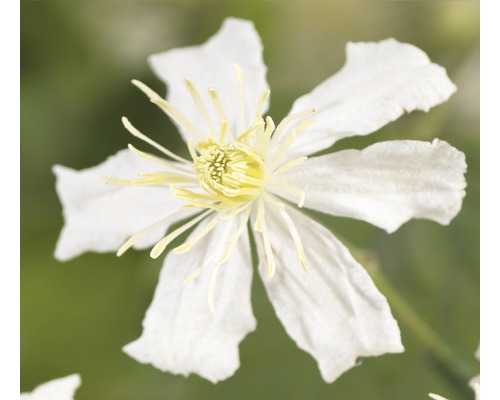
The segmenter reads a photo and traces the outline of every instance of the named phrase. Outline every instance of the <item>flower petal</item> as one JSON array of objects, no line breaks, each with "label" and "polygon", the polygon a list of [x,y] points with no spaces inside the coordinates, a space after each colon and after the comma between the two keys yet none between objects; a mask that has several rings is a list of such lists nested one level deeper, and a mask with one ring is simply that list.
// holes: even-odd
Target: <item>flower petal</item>
[{"label": "flower petal", "polygon": [[[217,92],[231,128],[237,133],[242,133],[253,120],[257,105],[260,97],[269,87],[265,77],[267,70],[262,58],[263,48],[259,37],[252,22],[233,18],[226,18],[223,23],[221,29],[203,45],[174,49],[163,53],[152,55],[149,59],[151,67],[158,77],[168,85],[168,91],[167,100],[176,108],[199,130],[208,134],[208,129],[184,83],[184,77],[189,78],[197,89],[205,105],[210,118],[218,131],[220,120],[207,92],[207,88],[214,88]],[[243,128],[236,125],[239,117],[238,79],[232,64],[238,63],[245,75],[245,94],[244,99],[247,125]],[[190,136],[183,127],[178,126],[185,140]],[[267,108],[267,104],[263,107],[262,114]]]},{"label": "flower petal", "polygon": [[66,377],[53,380],[45,383],[39,386],[31,393],[22,393],[20,397],[23,400],[72,400],[75,392],[81,384],[81,380],[79,374],[74,374]]},{"label": "flower petal", "polygon": [[140,248],[148,247],[160,239],[170,223],[187,216],[188,214],[173,215],[183,202],[173,196],[168,188],[150,187],[121,186],[104,183],[102,178],[138,179],[137,173],[158,170],[158,164],[144,159],[127,150],[122,150],[97,166],[79,171],[57,165],[52,168],[57,178],[56,189],[62,205],[65,223],[56,247],[55,256],[58,260],[64,261],[77,256],[86,251],[108,252],[117,250],[130,235],[134,234],[172,214],[172,219],[159,229],[141,239],[136,246]]},{"label": "flower petal", "polygon": [[[255,329],[256,322],[252,312],[250,300],[252,272],[250,251],[246,229],[226,262],[220,266],[214,290],[215,313],[210,312],[209,297],[215,262],[224,248],[225,241],[236,229],[237,216],[228,221],[221,222],[199,243],[188,252],[183,254],[169,253],[164,264],[152,303],[147,312],[143,324],[144,329],[140,338],[124,347],[124,351],[139,362],[150,363],[161,370],[184,375],[195,373],[214,383],[227,378],[234,374],[239,365],[238,344],[247,334]],[[198,268],[203,266],[205,270],[189,284],[182,284]]]},{"label": "flower petal", "polygon": [[278,316],[290,337],[295,341],[300,348],[308,352],[317,360],[323,379],[331,383],[347,370],[355,366],[358,357],[372,356],[403,351],[398,325],[392,316],[386,300],[379,292],[366,272],[354,259],[343,245],[325,228],[299,212],[289,208],[287,209],[301,237],[310,271],[304,272],[289,233],[274,209],[270,208],[266,212],[266,219],[276,261],[276,273],[270,279],[267,275],[267,265],[261,243],[257,239],[261,262],[259,270],[269,297]]},{"label": "flower petal", "polygon": [[410,218],[424,218],[433,220],[441,224],[447,224],[454,218],[461,208],[466,186],[464,175],[466,168],[465,155],[445,142],[436,139],[432,143],[417,141],[391,141],[378,143],[361,150],[345,150],[323,156],[310,158],[299,167],[286,172],[281,179],[305,191],[305,206],[329,214],[360,219],[382,228],[391,234]]},{"label": "flower petal", "polygon": [[449,79],[444,68],[431,62],[425,53],[413,45],[399,42],[393,39],[389,39],[376,43],[348,43],[346,47],[346,63],[342,69],[319,85],[311,92],[296,100],[290,114],[311,108],[315,108],[314,123],[300,135],[290,148],[290,159],[309,154],[325,149],[341,138],[372,133],[388,123],[398,118],[406,111],[420,110],[427,111],[432,107],[446,101],[457,89]]}]

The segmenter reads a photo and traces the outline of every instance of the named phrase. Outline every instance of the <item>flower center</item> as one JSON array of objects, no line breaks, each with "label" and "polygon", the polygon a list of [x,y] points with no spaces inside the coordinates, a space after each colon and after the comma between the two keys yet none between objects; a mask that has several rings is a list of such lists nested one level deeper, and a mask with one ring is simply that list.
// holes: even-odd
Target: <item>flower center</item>
[{"label": "flower center", "polygon": [[239,142],[233,142],[227,145],[222,146],[210,140],[206,142],[198,143],[199,155],[194,162],[194,170],[198,175],[200,186],[208,193],[216,197],[224,202],[237,203],[250,201],[257,197],[261,192],[266,176],[264,163],[261,157],[251,148]]}]

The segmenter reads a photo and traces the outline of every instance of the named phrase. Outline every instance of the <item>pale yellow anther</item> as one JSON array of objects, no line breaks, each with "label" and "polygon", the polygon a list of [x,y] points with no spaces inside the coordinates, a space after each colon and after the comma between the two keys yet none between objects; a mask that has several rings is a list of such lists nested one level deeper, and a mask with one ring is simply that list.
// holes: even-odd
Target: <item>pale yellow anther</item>
[{"label": "pale yellow anther", "polygon": [[134,79],[132,82],[135,86],[141,90],[150,100],[162,99],[163,98],[146,85],[140,81]]}]

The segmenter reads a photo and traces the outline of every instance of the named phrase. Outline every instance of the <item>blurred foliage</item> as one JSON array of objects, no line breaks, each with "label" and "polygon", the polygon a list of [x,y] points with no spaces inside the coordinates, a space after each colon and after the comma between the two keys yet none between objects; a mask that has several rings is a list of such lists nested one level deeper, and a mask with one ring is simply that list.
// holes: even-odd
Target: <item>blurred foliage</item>
[{"label": "blurred foliage", "polygon": [[21,390],[26,391],[47,380],[80,372],[84,381],[75,398],[82,400],[269,399],[425,399],[430,391],[455,400],[472,399],[473,394],[456,385],[397,313],[406,353],[367,359],[330,385],[323,382],[313,358],[297,348],[279,323],[258,279],[253,280],[253,305],[259,328],[241,343],[241,367],[233,377],[215,386],[194,375],[187,378],[162,372],[132,360],[119,349],[140,335],[142,318],[153,295],[162,261],[151,260],[146,252],[129,252],[119,260],[112,254],[87,254],[64,264],[53,260],[53,251],[62,223],[61,207],[55,193],[51,165],[58,163],[77,169],[93,166],[126,145],[130,138],[121,125],[120,116],[127,115],[143,131],[175,150],[181,143],[173,125],[128,82],[136,77],[162,93],[166,90],[147,67],[147,55],[178,47],[201,43],[214,33],[227,15],[253,20],[262,38],[272,96],[270,113],[276,121],[286,115],[294,99],[309,90],[343,66],[346,41],[375,41],[390,37],[413,44],[425,50],[433,61],[444,66],[459,89],[449,102],[426,113],[418,112],[403,117],[368,137],[346,139],[335,145],[334,150],[351,147],[362,148],[376,141],[407,138],[425,140],[440,137],[466,153],[468,165],[468,189],[461,213],[447,228],[428,221],[411,221],[391,235],[360,221],[322,216],[320,220],[347,242],[374,254],[386,278],[457,354],[480,370],[473,356],[479,342],[479,2],[280,1],[268,2],[246,1],[95,1],[89,2],[21,1],[21,321]]}]

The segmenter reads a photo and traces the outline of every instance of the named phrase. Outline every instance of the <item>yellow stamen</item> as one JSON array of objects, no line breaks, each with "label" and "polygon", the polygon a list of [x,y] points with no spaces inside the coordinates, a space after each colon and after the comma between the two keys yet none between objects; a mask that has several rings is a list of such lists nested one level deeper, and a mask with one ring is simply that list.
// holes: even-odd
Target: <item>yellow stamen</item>
[{"label": "yellow stamen", "polygon": [[128,148],[134,153],[139,156],[145,159],[159,163],[164,165],[170,168],[178,170],[188,174],[194,174],[194,170],[193,172],[192,169],[188,169],[184,167],[171,162],[164,159],[145,152],[143,152],[137,149],[132,145],[128,143]]},{"label": "yellow stamen", "polygon": [[119,258],[126,251],[135,244],[142,238],[146,235],[152,232],[169,223],[174,217],[178,217],[179,213],[174,213],[150,226],[131,236],[118,250],[116,254]]},{"label": "yellow stamen", "polygon": [[184,284],[182,285],[187,285],[193,281],[202,273],[204,268],[203,267],[199,267],[182,282]]},{"label": "yellow stamen", "polygon": [[205,136],[190,122],[176,109],[168,102],[163,99],[152,99],[151,101],[159,106],[174,120],[179,124],[185,128],[190,135],[198,140],[203,140]]},{"label": "yellow stamen", "polygon": [[303,111],[292,114],[284,118],[277,127],[274,133],[273,140],[274,141],[278,140],[280,135],[287,126],[292,122],[310,115],[316,111],[313,109],[308,109]]},{"label": "yellow stamen", "polygon": [[225,250],[215,264],[222,264],[226,262],[230,255],[239,238],[243,232],[246,226],[250,216],[250,208],[247,208],[247,211],[244,216],[240,225],[235,233],[231,237],[227,243],[227,246]]},{"label": "yellow stamen", "polygon": [[238,87],[239,109],[239,125],[240,130],[244,130],[246,126],[245,106],[244,93],[244,87],[245,79],[244,72],[238,64],[234,63],[233,67],[236,73],[238,80]]},{"label": "yellow stamen", "polygon": [[297,204],[299,208],[302,208],[304,204],[305,200],[305,192],[293,186],[281,183],[282,182],[272,182],[268,185],[273,188],[280,188],[284,190],[288,191],[298,196],[299,200],[298,204]]},{"label": "yellow stamen", "polygon": [[185,78],[184,81],[187,88],[192,97],[194,102],[200,113],[204,121],[211,132],[215,131],[214,127],[202,100],[201,99],[200,95],[191,81],[187,78]]},{"label": "yellow stamen", "polygon": [[268,266],[268,275],[269,277],[273,277],[275,273],[276,267],[276,263],[273,251],[270,242],[267,226],[265,222],[262,225],[262,235]]},{"label": "yellow stamen", "polygon": [[264,202],[261,197],[260,199],[259,197],[257,204],[257,214],[254,226],[254,229],[259,232],[262,232],[262,228],[264,224],[264,219],[265,209]]},{"label": "yellow stamen", "polygon": [[308,158],[309,157],[305,156],[304,157],[300,157],[296,159],[290,161],[284,164],[277,169],[273,172],[273,177],[279,175],[292,168],[300,164],[308,159]]},{"label": "yellow stamen", "polygon": [[215,227],[221,220],[220,215],[215,215],[209,222],[200,229],[191,237],[183,244],[175,248],[174,251],[175,253],[180,254],[186,252]]},{"label": "yellow stamen", "polygon": [[295,225],[290,217],[287,212],[283,209],[278,209],[287,226],[292,236],[296,249],[298,253],[301,264],[305,272],[307,272],[308,268],[304,250],[303,245]]},{"label": "yellow stamen", "polygon": [[151,251],[150,256],[156,259],[174,239],[203,219],[210,214],[214,212],[213,210],[208,210],[188,222],[172,232],[158,242],[156,244]]},{"label": "yellow stamen", "polygon": [[134,136],[144,141],[162,152],[166,155],[178,161],[191,166],[191,162],[175,154],[157,143],[142,133],[134,127],[126,117],[122,117],[122,122],[126,129]]},{"label": "yellow stamen", "polygon": [[279,163],[291,145],[296,139],[299,134],[310,125],[314,121],[311,119],[302,122],[298,127],[294,128],[290,134],[284,139],[280,143],[278,148],[271,157],[272,163],[271,168],[275,168],[275,165]]}]

